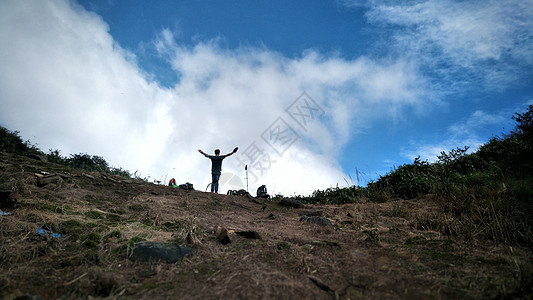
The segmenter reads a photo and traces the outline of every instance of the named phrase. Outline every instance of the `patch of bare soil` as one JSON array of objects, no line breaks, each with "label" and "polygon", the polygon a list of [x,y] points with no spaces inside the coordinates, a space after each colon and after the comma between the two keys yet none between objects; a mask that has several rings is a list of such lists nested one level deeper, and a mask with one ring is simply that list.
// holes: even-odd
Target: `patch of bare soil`
[{"label": "patch of bare soil", "polygon": [[[2,208],[6,214],[0,216],[0,299],[13,299],[26,295],[49,299],[273,299],[471,299],[512,298],[523,288],[524,277],[531,273],[531,252],[527,249],[494,245],[482,240],[465,240],[448,235],[444,225],[440,232],[429,230],[427,224],[437,220],[444,223],[440,205],[429,199],[370,203],[361,198],[361,203],[342,205],[307,205],[299,209],[279,206],[278,202],[241,196],[230,196],[184,190],[97,173],[87,173],[11,154],[0,153],[0,185],[13,191],[11,197],[18,200],[14,208]],[[141,241],[170,243],[193,248],[193,254],[174,263],[132,261],[131,256],[136,243]],[[329,219],[334,226],[323,226],[302,220],[300,215],[311,210]],[[62,177],[44,185],[38,175],[42,171]],[[226,229],[232,242],[224,244],[217,237],[217,230]],[[238,235],[238,231],[252,231],[259,235],[254,238]]]}]

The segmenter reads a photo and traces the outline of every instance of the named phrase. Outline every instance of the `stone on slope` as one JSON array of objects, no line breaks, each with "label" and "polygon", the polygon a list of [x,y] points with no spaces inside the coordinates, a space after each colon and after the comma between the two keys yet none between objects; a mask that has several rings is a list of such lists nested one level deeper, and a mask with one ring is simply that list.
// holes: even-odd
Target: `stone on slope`
[{"label": "stone on slope", "polygon": [[303,216],[300,218],[300,222],[305,221],[310,224],[315,224],[326,227],[333,227],[333,225],[331,221],[325,217],[319,216],[313,216],[311,217]]},{"label": "stone on slope", "polygon": [[302,203],[300,201],[293,199],[287,198],[283,198],[279,203],[279,205],[286,207],[300,208],[302,207]]},{"label": "stone on slope", "polygon": [[132,260],[137,261],[143,262],[150,261],[161,261],[170,263],[174,263],[183,258],[184,256],[193,254],[193,249],[186,247],[181,247],[177,245],[173,244],[162,243],[154,242],[140,242],[135,244],[131,258]]}]

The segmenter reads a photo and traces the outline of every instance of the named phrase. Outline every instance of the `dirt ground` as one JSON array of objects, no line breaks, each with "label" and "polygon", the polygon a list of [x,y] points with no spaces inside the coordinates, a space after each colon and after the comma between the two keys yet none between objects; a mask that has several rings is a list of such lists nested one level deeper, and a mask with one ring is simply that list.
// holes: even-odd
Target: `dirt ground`
[{"label": "dirt ground", "polygon": [[[524,282],[531,273],[531,249],[491,244],[487,241],[472,239],[466,240],[428,229],[427,223],[442,217],[442,208],[429,197],[425,199],[371,203],[362,198],[360,203],[343,205],[306,205],[302,208],[283,207],[276,201],[184,190],[97,173],[88,173],[12,154],[0,153],[0,185],[13,191],[11,197],[17,200],[15,207],[1,209],[9,215],[0,215],[0,299],[15,299],[24,295],[40,297],[35,299],[345,299],[481,299],[523,297]],[[176,244],[193,248],[193,254],[175,263],[132,261],[131,256],[135,243],[141,241],[152,241]],[[300,214],[311,211],[320,213],[332,222],[333,226],[323,226],[302,221]],[[231,243],[223,244],[216,238],[216,228],[226,228],[230,233]],[[42,175],[59,174],[61,178],[42,186],[36,173]],[[253,239],[236,235],[233,231],[255,231],[261,237]],[[38,233],[38,229],[46,230],[44,234]]]}]

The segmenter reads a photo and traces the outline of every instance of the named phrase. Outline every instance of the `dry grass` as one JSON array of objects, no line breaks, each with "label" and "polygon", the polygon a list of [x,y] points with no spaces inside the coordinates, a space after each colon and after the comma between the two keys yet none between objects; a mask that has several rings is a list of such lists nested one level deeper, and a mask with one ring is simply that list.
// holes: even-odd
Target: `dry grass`
[{"label": "dry grass", "polygon": [[[246,197],[217,195],[195,191],[183,191],[140,181],[124,182],[112,181],[96,173],[89,174],[91,178],[79,172],[0,152],[0,183],[10,185],[19,204],[11,216],[0,216],[0,296],[9,299],[26,294],[37,295],[46,299],[99,297],[111,299],[274,299],[338,299],[429,298],[440,299],[509,297],[516,294],[531,273],[531,254],[527,249],[503,247],[491,244],[475,235],[468,239],[452,234],[460,229],[457,221],[431,198],[406,201],[393,201],[382,203],[365,202],[343,205],[309,205],[304,209],[320,209],[335,225],[331,229],[299,221],[298,210],[282,207],[271,201],[252,201]],[[175,264],[134,262],[129,259],[134,243],[141,240],[175,243],[192,247],[195,253]],[[232,243],[224,245],[216,241],[215,230],[218,226],[234,230],[255,230],[262,239],[249,239],[232,234]],[[56,185],[37,187],[34,173],[40,171],[69,173],[72,177]],[[62,234],[60,239],[38,235],[35,229],[44,227]],[[280,217],[272,219],[267,217],[272,213]]]}]

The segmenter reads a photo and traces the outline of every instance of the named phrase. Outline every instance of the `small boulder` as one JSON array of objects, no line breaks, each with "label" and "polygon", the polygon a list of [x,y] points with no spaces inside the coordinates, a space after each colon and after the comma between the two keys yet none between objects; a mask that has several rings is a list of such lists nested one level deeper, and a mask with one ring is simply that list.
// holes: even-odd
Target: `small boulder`
[{"label": "small boulder", "polygon": [[141,262],[152,261],[161,261],[169,263],[174,263],[181,259],[187,255],[192,255],[194,251],[190,248],[177,246],[179,245],[154,242],[139,242],[141,243],[136,243],[131,256],[132,260]]},{"label": "small boulder", "polygon": [[219,242],[225,245],[226,244],[231,243],[231,240],[228,229],[227,228],[219,227],[218,227],[215,232],[216,237]]},{"label": "small boulder", "polygon": [[331,221],[325,217],[321,216],[313,216],[311,217],[303,216],[300,218],[300,222],[305,221],[310,224],[315,224],[326,227],[333,227],[333,225]]},{"label": "small boulder", "polygon": [[63,180],[61,176],[55,174],[53,175],[47,176],[39,178],[37,184],[38,187],[43,187],[49,184],[58,184],[62,182],[63,182]]},{"label": "small boulder", "polygon": [[286,207],[300,208],[302,207],[302,203],[300,201],[293,199],[287,198],[283,198],[279,203],[279,205]]}]

